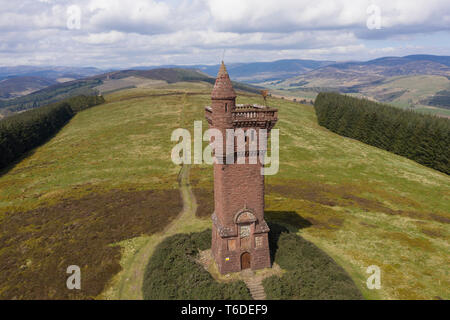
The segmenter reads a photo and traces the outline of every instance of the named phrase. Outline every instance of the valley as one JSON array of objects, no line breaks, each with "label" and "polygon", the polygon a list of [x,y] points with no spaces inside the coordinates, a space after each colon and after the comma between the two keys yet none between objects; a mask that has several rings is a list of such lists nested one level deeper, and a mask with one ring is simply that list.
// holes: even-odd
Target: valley
[{"label": "valley", "polygon": [[[401,58],[382,58],[364,62],[358,62],[338,63],[322,67],[301,75],[287,79],[262,82],[259,85],[268,87],[280,95],[287,96],[293,96],[301,99],[315,97],[319,91],[335,91],[393,105],[399,107],[446,117],[450,116],[447,91],[450,87],[450,63],[448,57],[424,56],[408,56]],[[432,100],[439,95],[439,101]]]},{"label": "valley", "polygon": [[[229,65],[230,76],[235,80],[234,85],[238,88],[256,93],[263,88],[269,88],[275,96],[303,100],[314,100],[319,91],[335,91],[361,97],[395,106],[445,117],[450,117],[450,58],[446,56],[420,55],[412,55],[403,57],[385,57],[367,61],[357,61],[343,62],[296,59],[268,62],[234,63]],[[152,86],[180,81],[204,81],[212,83],[220,65],[162,65],[164,66],[141,67],[125,70],[103,72],[95,68],[67,68],[59,67],[43,69],[30,67],[0,68],[0,100],[0,115],[4,116],[60,99],[79,94],[109,93],[113,91],[146,86]]]}]

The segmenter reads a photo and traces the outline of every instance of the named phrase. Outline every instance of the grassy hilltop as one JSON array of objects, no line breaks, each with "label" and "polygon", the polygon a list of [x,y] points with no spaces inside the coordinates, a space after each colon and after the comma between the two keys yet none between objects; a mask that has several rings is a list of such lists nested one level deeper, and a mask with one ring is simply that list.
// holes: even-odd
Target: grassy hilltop
[{"label": "grassy hilltop", "polygon": [[[196,208],[195,202],[183,205],[187,190],[179,187],[179,180],[187,182],[189,175],[171,162],[170,155],[174,143],[169,140],[172,130],[181,127],[193,130],[193,121],[204,119],[204,106],[210,103],[211,84],[179,82],[124,90],[107,95],[105,104],[80,112],[49,142],[35,150],[0,177],[0,298],[141,298],[140,289],[143,270],[154,247],[169,234],[201,231],[209,227],[212,207],[212,167],[197,164],[190,169],[190,182],[198,204],[197,216],[192,214]],[[279,108],[280,150],[280,173],[266,179],[266,219],[286,226],[321,248],[349,273],[366,298],[400,299],[415,298],[431,299],[438,297],[449,299],[448,246],[450,215],[450,177],[399,156],[332,133],[318,125],[313,107],[271,98],[269,104]],[[82,291],[70,292],[65,288],[66,268],[73,263],[82,268]],[[372,292],[366,288],[366,267],[376,264],[382,269],[381,290]],[[260,102],[261,98],[253,94],[238,92],[238,103]]]}]

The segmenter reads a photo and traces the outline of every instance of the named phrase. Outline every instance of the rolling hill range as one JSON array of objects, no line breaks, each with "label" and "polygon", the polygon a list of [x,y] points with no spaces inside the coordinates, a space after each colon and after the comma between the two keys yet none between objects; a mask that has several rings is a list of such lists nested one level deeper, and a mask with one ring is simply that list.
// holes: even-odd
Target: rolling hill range
[{"label": "rolling hill range", "polygon": [[[242,82],[272,89],[274,93],[283,96],[291,96],[303,99],[313,99],[319,91],[335,91],[356,95],[406,108],[412,108],[418,111],[438,114],[442,116],[450,116],[450,56],[412,55],[403,57],[385,57],[367,61],[359,61],[343,62],[294,59],[269,62],[241,63],[228,64],[228,70],[231,77],[242,85]],[[72,95],[94,93],[98,91],[102,93],[120,89],[152,85],[148,80],[164,81],[168,83],[186,80],[194,81],[198,80],[212,82],[220,65],[166,65],[168,66],[138,67],[129,70],[111,71],[106,73],[96,68],[79,68],[57,67],[53,68],[25,67],[0,68],[0,99],[9,99],[0,102],[0,117],[6,115],[10,111],[18,111]],[[246,87],[254,92],[255,88]],[[69,93],[75,87],[77,91]],[[61,90],[65,94],[59,97]],[[52,95],[55,90],[58,94]]]},{"label": "rolling hill range", "polygon": [[450,112],[442,109],[450,109],[450,56],[413,55],[404,57],[387,57],[364,62],[351,62],[334,64],[319,68],[302,75],[281,81],[272,81],[259,84],[264,85],[276,90],[284,90],[286,95],[309,98],[313,92],[328,91],[336,91],[360,96],[401,107],[414,109],[418,111],[433,113],[445,116],[450,116]]},{"label": "rolling hill range", "polygon": [[[298,83],[305,77],[315,78],[316,77],[344,80],[351,77],[353,81],[359,78],[361,83],[369,81],[374,81],[383,77],[414,75],[437,75],[448,76],[450,68],[450,56],[421,55],[412,55],[403,57],[384,57],[368,61],[352,61],[348,62],[324,61],[299,59],[281,60],[269,62],[237,63],[226,64],[231,78],[235,80],[250,83],[262,83],[266,82],[274,84],[280,83],[284,81],[288,84],[295,84],[298,76]],[[174,68],[197,69],[213,77],[217,74],[220,64],[215,65],[171,65],[155,67],[136,67],[137,70],[144,70],[158,68]],[[348,85],[340,84],[344,87]]]},{"label": "rolling hill range", "polygon": [[[44,67],[23,66],[13,67],[0,67],[0,99],[9,99],[25,95],[30,93],[47,87],[58,82],[66,82],[85,78],[106,80],[105,75],[110,75],[110,79],[122,79],[128,76],[136,76],[147,79],[160,80],[166,81],[170,83],[183,77],[182,71],[177,75],[166,70],[186,70],[185,73],[189,73],[193,74],[199,71],[205,75],[215,77],[218,71],[220,65],[161,65],[163,66],[143,67],[136,67],[131,70],[112,71],[106,72],[96,68]],[[285,79],[302,74],[315,69],[334,63],[333,61],[322,61],[293,59],[269,62],[241,63],[229,64],[228,69],[233,79],[237,81],[251,83],[265,81],[273,79]],[[153,70],[165,70],[164,72]],[[9,82],[1,82],[1,80],[7,81]],[[132,82],[136,80],[130,79]]]},{"label": "rolling hill range", "polygon": [[[102,94],[124,89],[149,86],[152,87],[156,84],[164,85],[184,81],[203,81],[209,83],[214,83],[216,79],[196,70],[191,69],[169,68],[160,68],[148,70],[129,70],[115,71],[81,79],[55,84],[30,94],[12,99],[0,100],[0,117],[16,112],[38,107],[67,98],[79,95],[91,95]],[[235,88],[245,90],[251,92],[259,92],[260,88],[250,85],[237,82],[233,82]]]},{"label": "rolling hill range", "polygon": [[95,75],[98,74],[103,73],[106,71],[97,68],[91,67],[75,67],[53,66],[42,67],[40,66],[16,66],[14,67],[0,67],[0,80],[13,77],[23,76],[34,77],[38,77],[47,79],[52,80],[56,80],[60,78],[72,78],[77,79]]},{"label": "rolling hill range", "polygon": [[0,80],[0,99],[9,99],[26,95],[44,88],[48,87],[57,83],[57,81],[40,77],[30,76],[21,76],[17,77],[9,78]]},{"label": "rolling hill range", "polygon": [[72,67],[57,67],[19,66],[14,67],[0,67],[0,100],[11,99],[27,95],[29,94],[54,85],[100,74],[105,72],[103,70],[91,67],[80,68]]},{"label": "rolling hill range", "polygon": [[[321,67],[335,63],[334,61],[322,61],[298,59],[291,59],[287,60],[280,60],[269,62],[237,63],[233,63],[227,64],[227,69],[231,78],[237,81],[240,81],[248,83],[255,83],[265,81],[285,79],[296,76]],[[199,70],[213,77],[216,76],[220,66],[220,64],[215,65],[179,65],[161,66],[168,68],[177,68],[194,69]],[[139,67],[142,69],[148,69],[148,67]]]},{"label": "rolling hill range", "polygon": [[[116,89],[105,96],[107,103],[80,112],[53,138],[0,175],[0,298],[79,299],[99,298],[142,299],[141,289],[144,269],[155,247],[169,235],[201,231],[210,228],[213,196],[212,183],[212,167],[204,165],[178,167],[171,162],[171,150],[175,143],[170,141],[172,130],[185,127],[193,132],[194,120],[203,120],[203,129],[207,129],[203,106],[210,104],[211,83],[203,81],[178,81],[170,83],[155,83],[122,90]],[[450,235],[450,180],[449,176],[393,154],[335,134],[318,125],[313,107],[271,97],[268,104],[279,108],[280,150],[280,173],[266,178],[266,216],[269,221],[281,224],[318,246],[348,272],[367,299],[449,299],[448,256],[448,239]],[[82,289],[74,293],[65,289],[67,265],[80,265],[82,272]],[[380,290],[369,291],[366,286],[366,268],[376,264],[382,269],[382,286]],[[237,103],[261,103],[261,96],[239,90]],[[126,73],[120,80],[136,77],[136,73]]]},{"label": "rolling hill range", "polygon": [[[130,70],[123,70],[106,72],[96,68],[47,67],[20,66],[16,67],[0,67],[0,99],[9,99],[26,95],[60,82],[67,82],[87,78],[91,80],[117,80],[132,77],[164,81],[170,83],[190,78],[197,80],[212,81],[206,76],[215,77],[220,65],[164,65],[149,67],[137,67]],[[252,82],[258,82],[272,78],[283,79],[298,75],[331,63],[326,61],[302,60],[282,60],[271,62],[243,63],[230,64],[229,69],[235,81]],[[127,79],[132,82],[118,82],[113,85],[108,85],[99,89],[115,88],[120,89],[140,84],[134,79]]]}]

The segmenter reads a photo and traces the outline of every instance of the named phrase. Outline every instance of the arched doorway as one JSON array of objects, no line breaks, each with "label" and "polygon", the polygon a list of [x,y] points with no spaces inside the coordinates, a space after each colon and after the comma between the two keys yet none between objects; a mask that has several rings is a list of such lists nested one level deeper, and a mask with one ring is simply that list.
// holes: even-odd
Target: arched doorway
[{"label": "arched doorway", "polygon": [[241,270],[243,270],[251,268],[251,258],[250,253],[246,252],[241,255]]}]

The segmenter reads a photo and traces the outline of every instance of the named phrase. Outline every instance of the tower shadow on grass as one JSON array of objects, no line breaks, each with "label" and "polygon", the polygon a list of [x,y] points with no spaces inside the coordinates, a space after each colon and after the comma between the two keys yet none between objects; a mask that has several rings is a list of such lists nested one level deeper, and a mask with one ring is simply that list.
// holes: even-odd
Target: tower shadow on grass
[{"label": "tower shadow on grass", "polygon": [[278,247],[278,241],[282,233],[295,233],[302,229],[310,227],[312,224],[310,221],[300,216],[297,212],[293,211],[265,211],[265,217],[268,223],[270,229],[269,236],[269,243],[271,263],[273,264]]},{"label": "tower shadow on grass", "polygon": [[[37,149],[40,145],[30,150],[25,152],[19,156],[14,160],[13,160],[8,164],[2,168],[0,170],[0,177],[4,176],[5,175],[15,168],[19,163],[25,159],[34,155]],[[52,138],[50,138],[43,143],[43,144],[50,140]]]},{"label": "tower shadow on grass", "polygon": [[265,217],[267,221],[271,223],[275,223],[286,227],[290,232],[297,232],[302,229],[310,227],[312,224],[310,221],[300,216],[297,212],[293,211],[265,211]]}]

